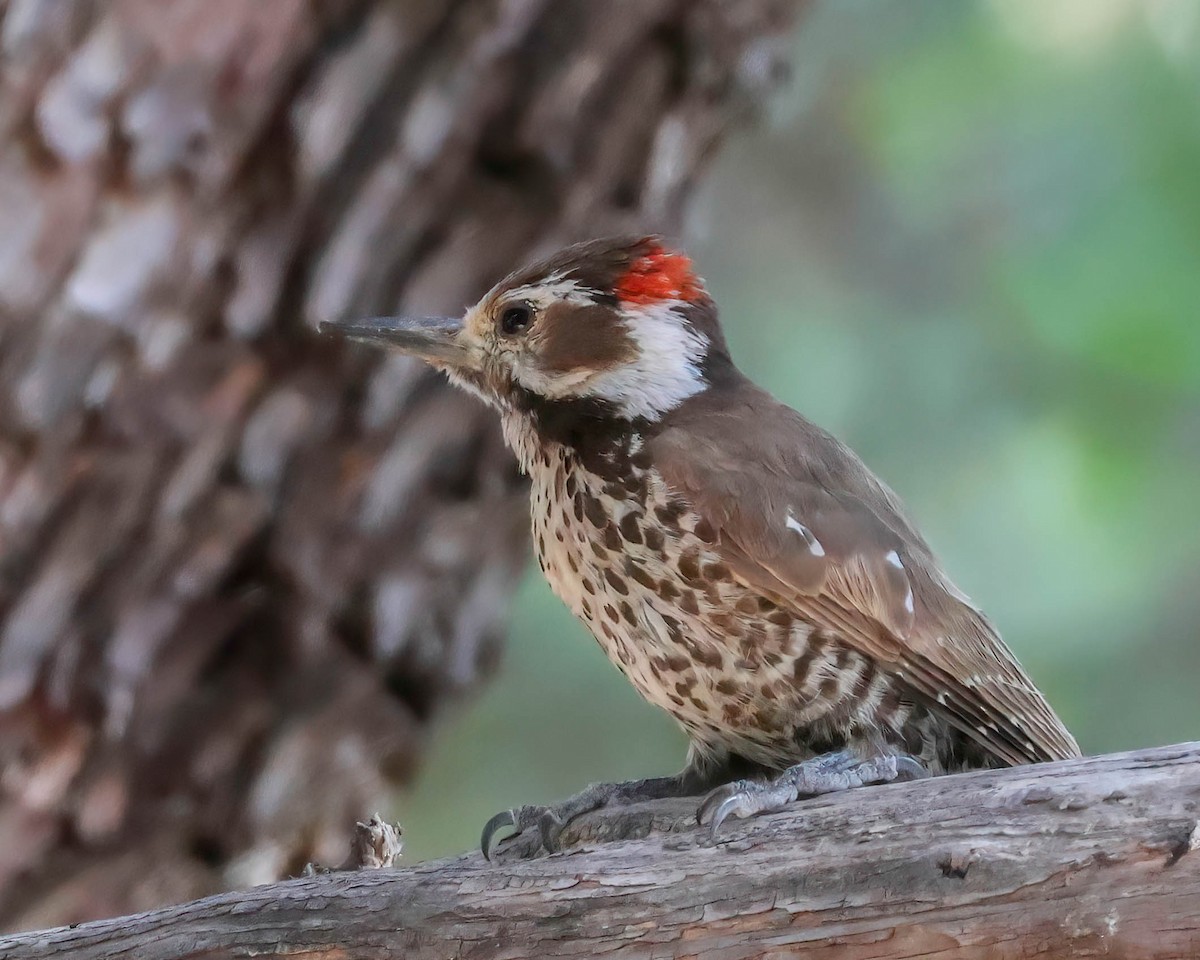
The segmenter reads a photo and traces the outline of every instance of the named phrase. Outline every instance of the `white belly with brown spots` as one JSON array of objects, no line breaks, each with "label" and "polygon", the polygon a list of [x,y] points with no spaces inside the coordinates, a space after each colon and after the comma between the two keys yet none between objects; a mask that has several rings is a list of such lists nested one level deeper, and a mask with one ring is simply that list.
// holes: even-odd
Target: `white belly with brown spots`
[{"label": "white belly with brown spots", "polygon": [[812,730],[819,740],[824,728],[858,728],[867,740],[878,720],[902,725],[908,709],[889,697],[890,680],[866,660],[823,636],[814,636],[811,626],[745,588],[719,560],[704,524],[672,498],[653,469],[633,470],[616,481],[580,469],[565,447],[542,447],[525,463],[533,480],[531,510],[538,560],[554,591],[589,628],[608,655],[647,700],[669,711],[683,727],[701,754],[716,757],[729,752],[768,766],[783,767],[812,754],[803,732]]}]

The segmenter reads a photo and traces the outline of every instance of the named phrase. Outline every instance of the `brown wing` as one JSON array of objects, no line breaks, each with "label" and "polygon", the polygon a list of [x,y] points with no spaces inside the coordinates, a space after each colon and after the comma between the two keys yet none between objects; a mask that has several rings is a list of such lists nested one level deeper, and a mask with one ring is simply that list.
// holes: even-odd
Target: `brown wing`
[{"label": "brown wing", "polygon": [[[685,499],[718,533],[717,548],[742,582],[832,632],[898,677],[933,709],[1004,762],[1015,764],[1079,756],[1079,747],[984,616],[944,575],[927,545],[904,516],[898,500],[845,446],[756,390],[743,402],[754,409],[738,411],[738,401],[708,412],[684,429],[668,428],[652,441],[654,461],[669,489]],[[747,437],[745,422],[767,428]]]}]

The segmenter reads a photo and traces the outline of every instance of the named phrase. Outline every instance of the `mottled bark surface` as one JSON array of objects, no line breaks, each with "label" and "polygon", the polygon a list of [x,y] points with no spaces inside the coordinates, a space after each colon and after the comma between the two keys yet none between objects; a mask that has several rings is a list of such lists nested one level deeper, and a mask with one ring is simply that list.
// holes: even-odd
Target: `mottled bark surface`
[{"label": "mottled bark surface", "polygon": [[0,0],[0,908],[0,929],[73,921],[176,901],[341,858],[347,829],[412,773],[430,716],[485,675],[496,657],[503,605],[525,558],[523,491],[489,414],[409,361],[322,341],[311,332],[318,319],[383,311],[457,311],[518,261],[553,244],[618,228],[674,229],[684,196],[723,131],[770,87],[778,63],[772,45],[798,1],[536,0]]},{"label": "mottled bark surface", "polygon": [[141,960],[188,960],[280,954],[318,958],[397,958],[716,957],[727,960],[792,956],[828,960],[909,960],[938,957],[959,960],[1061,960],[1078,957],[1160,960],[1200,956],[1200,743],[874,788],[802,803],[786,813],[730,824],[716,847],[693,825],[694,804],[666,801],[588,815],[567,841],[585,848],[547,858],[486,863],[477,855],[393,871],[367,871],[292,882],[226,895],[136,917],[0,940],[0,953],[10,960],[136,956]]}]

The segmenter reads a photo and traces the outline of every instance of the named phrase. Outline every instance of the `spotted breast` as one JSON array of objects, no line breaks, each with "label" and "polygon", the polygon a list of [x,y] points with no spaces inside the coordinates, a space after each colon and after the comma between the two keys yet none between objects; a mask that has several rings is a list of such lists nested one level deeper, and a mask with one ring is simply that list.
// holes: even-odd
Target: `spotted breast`
[{"label": "spotted breast", "polygon": [[[714,550],[715,531],[668,488],[652,465],[641,434],[605,437],[582,450],[555,443],[535,443],[533,437],[509,435],[532,477],[531,514],[538,562],[553,590],[588,627],[607,655],[648,701],[668,711],[687,732],[696,760],[718,762],[734,756],[774,770],[853,741],[896,742],[940,767],[936,738],[930,735],[929,718],[874,662],[739,581]],[[512,434],[524,433],[516,422]]]}]

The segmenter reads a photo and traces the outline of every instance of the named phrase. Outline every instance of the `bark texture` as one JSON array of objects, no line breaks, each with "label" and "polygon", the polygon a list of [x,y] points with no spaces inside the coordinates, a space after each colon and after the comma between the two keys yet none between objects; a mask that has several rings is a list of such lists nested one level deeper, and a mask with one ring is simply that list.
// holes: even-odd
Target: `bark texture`
[{"label": "bark texture", "polygon": [[721,135],[775,80],[775,38],[801,0],[327,0],[0,0],[0,837],[0,929],[84,920],[272,878],[342,854],[345,826],[382,803],[389,784],[411,775],[430,716],[490,671],[506,597],[525,559],[523,490],[489,415],[409,361],[322,341],[311,332],[318,319],[383,311],[457,311],[518,261],[551,245],[618,228],[674,229],[687,190]]},{"label": "bark texture", "polygon": [[188,960],[280,954],[310,958],[402,958],[718,957],[722,960],[775,957],[882,960],[942,957],[958,960],[1060,960],[1067,957],[1108,957],[1144,960],[1197,957],[1200,950],[1200,743],[874,788],[803,803],[784,813],[732,824],[717,847],[693,826],[694,804],[666,801],[588,815],[567,840],[585,848],[547,858],[487,864],[477,855],[394,871],[357,872],[257,888],[134,917],[0,940],[0,954],[11,960],[136,956],[142,960]]}]

